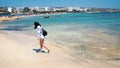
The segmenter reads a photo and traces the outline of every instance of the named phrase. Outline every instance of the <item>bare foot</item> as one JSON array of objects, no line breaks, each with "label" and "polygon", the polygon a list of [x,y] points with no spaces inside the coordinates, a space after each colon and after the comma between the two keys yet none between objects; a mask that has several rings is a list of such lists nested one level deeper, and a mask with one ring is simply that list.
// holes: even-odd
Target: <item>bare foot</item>
[{"label": "bare foot", "polygon": [[48,50],[48,53],[50,53],[50,50]]}]

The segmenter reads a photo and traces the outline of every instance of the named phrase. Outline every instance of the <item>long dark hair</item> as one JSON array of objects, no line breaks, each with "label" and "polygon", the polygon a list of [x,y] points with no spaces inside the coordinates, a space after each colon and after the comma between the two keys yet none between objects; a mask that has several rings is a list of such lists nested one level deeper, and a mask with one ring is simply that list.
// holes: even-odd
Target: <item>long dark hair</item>
[{"label": "long dark hair", "polygon": [[34,22],[34,29],[38,28],[37,27],[37,26],[41,26],[42,25],[37,22]]}]

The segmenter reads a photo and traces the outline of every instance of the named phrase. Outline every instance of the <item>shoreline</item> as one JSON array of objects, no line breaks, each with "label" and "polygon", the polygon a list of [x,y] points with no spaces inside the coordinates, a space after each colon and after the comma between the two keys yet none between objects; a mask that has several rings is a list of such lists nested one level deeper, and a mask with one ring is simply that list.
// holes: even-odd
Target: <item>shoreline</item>
[{"label": "shoreline", "polygon": [[55,13],[51,14],[38,14],[34,15],[36,14],[32,15],[28,15],[18,16],[0,16],[0,22],[9,21],[16,20],[22,18],[30,17],[39,16],[47,16],[60,14],[67,14],[65,13]]}]

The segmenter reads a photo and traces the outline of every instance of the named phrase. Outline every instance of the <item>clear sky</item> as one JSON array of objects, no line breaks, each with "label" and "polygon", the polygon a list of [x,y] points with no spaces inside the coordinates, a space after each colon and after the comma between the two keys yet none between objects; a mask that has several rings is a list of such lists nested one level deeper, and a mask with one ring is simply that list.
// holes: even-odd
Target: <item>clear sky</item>
[{"label": "clear sky", "polygon": [[42,7],[48,6],[49,7],[66,7],[70,6],[83,7],[92,7],[107,8],[116,8],[120,9],[120,0],[0,0],[0,6],[4,6],[17,7],[33,7],[37,6]]}]

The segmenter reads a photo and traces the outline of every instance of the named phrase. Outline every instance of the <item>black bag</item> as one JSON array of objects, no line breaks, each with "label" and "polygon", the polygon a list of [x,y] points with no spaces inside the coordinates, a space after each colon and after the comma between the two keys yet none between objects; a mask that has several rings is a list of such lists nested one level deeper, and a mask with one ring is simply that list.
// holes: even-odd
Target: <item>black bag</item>
[{"label": "black bag", "polygon": [[42,28],[43,36],[47,36],[47,31],[46,30]]}]

